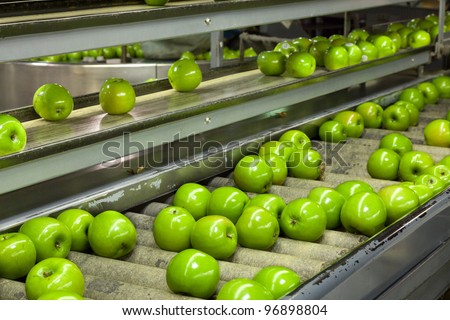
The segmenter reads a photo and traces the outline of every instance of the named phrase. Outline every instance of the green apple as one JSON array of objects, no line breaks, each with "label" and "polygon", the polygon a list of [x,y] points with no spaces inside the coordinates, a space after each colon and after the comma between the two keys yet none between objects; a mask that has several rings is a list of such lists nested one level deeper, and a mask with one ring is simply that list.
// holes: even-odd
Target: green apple
[{"label": "green apple", "polygon": [[221,215],[226,217],[234,223],[236,223],[248,201],[250,200],[246,193],[239,189],[235,187],[229,186],[223,186],[215,189],[211,192],[211,196],[206,211],[208,215]]},{"label": "green apple", "polygon": [[285,296],[293,291],[300,286],[302,282],[300,277],[295,271],[290,268],[282,266],[268,266],[264,267],[260,270],[254,275],[253,280],[261,284],[269,290],[272,294],[275,300],[279,299]]},{"label": "green apple", "polygon": [[285,72],[286,68],[286,57],[283,53],[276,51],[263,51],[258,54],[257,60],[257,64],[258,68],[264,75],[271,76],[279,76]]},{"label": "green apple", "polygon": [[450,121],[443,119],[436,119],[426,124],[425,128],[423,130],[425,141],[427,145],[436,146],[447,148],[450,148]]},{"label": "green apple", "polygon": [[381,139],[379,144],[379,148],[385,148],[394,150],[395,152],[401,156],[403,156],[405,153],[413,150],[413,145],[411,141],[408,137],[401,133],[391,133],[384,135]]},{"label": "green apple", "polygon": [[345,199],[349,199],[349,197],[357,193],[362,192],[374,192],[374,190],[372,186],[368,183],[364,181],[360,180],[346,180],[346,181],[339,183],[334,189],[343,195]]},{"label": "green apple", "polygon": [[[435,25],[431,27],[429,31],[431,39],[432,44],[433,43],[437,40],[439,33],[439,25]],[[448,32],[449,28],[449,26],[447,25],[443,25],[443,33]]]},{"label": "green apple", "polygon": [[185,51],[181,53],[179,59],[188,59],[195,60],[195,54],[191,51]]},{"label": "green apple", "polygon": [[378,179],[389,180],[397,180],[398,176],[398,172],[400,160],[400,156],[394,150],[386,148],[379,148],[371,153],[367,162],[367,170],[369,174],[372,178]]},{"label": "green apple", "polygon": [[397,104],[392,104],[385,108],[383,114],[383,125],[382,123],[383,128],[390,130],[401,131],[406,131],[409,127],[411,122],[410,118],[410,114],[407,108],[401,105]]},{"label": "green apple", "polygon": [[266,250],[272,247],[277,240],[280,232],[280,228],[277,217],[273,215],[270,211],[258,206],[247,206],[236,223],[237,237],[239,244],[243,247],[252,248],[250,249]]},{"label": "green apple", "polygon": [[0,157],[6,155],[22,151],[25,147],[27,142],[27,134],[26,130],[20,121],[16,118],[12,116],[5,114],[0,114]]},{"label": "green apple", "polygon": [[328,40],[324,41],[313,41],[313,43],[309,49],[309,53],[315,58],[316,62],[316,66],[323,67],[324,65],[324,57],[325,53],[328,49],[330,46],[330,44]]},{"label": "green apple", "polygon": [[396,53],[397,49],[396,45],[392,39],[389,36],[381,34],[370,35],[369,39],[375,46],[378,50],[378,58],[382,58],[385,57],[390,56]]},{"label": "green apple", "polygon": [[450,167],[450,155],[446,155],[448,156],[445,156],[438,161],[438,164],[443,164],[449,167]]},{"label": "green apple", "polygon": [[424,97],[424,103],[427,104],[436,104],[439,100],[439,92],[435,84],[434,84],[430,81],[425,81],[417,85],[417,87],[422,93]]},{"label": "green apple", "polygon": [[176,206],[168,206],[159,211],[153,223],[153,235],[155,242],[160,249],[171,251],[178,252],[191,247],[191,241],[190,243],[191,232],[196,221],[189,211],[184,208]]},{"label": "green apple", "polygon": [[209,215],[201,218],[195,222],[190,233],[190,242],[193,248],[206,253],[217,259],[223,260],[232,256],[236,249],[238,241],[238,236],[237,229],[231,220],[221,215]]},{"label": "green apple", "polygon": [[81,296],[83,296],[85,288],[84,276],[75,263],[67,259],[58,257],[51,257],[43,260],[34,265],[29,272],[25,281],[25,287],[26,295],[29,300],[35,300],[45,294],[55,291],[68,291],[73,292]]},{"label": "green apple", "polygon": [[291,40],[283,40],[276,44],[273,50],[273,51],[282,53],[287,59],[290,55],[291,54],[297,51],[297,49]]},{"label": "green apple", "polygon": [[195,60],[187,59],[180,59],[171,64],[168,71],[168,78],[169,82],[173,89],[179,92],[187,92],[192,91],[198,87],[202,81],[203,77],[202,72]]},{"label": "green apple", "polygon": [[384,34],[391,38],[391,39],[396,48],[395,52],[396,51],[400,50],[401,46],[402,39],[400,35],[397,31],[388,31]]},{"label": "green apple", "polygon": [[360,104],[356,107],[355,111],[359,113],[362,116],[365,128],[380,128],[382,124],[383,114],[383,107],[380,105],[374,102],[367,101]]},{"label": "green apple", "polygon": [[450,98],[450,76],[444,75],[442,75],[435,78],[431,81],[436,87],[438,90],[440,99],[441,98]]},{"label": "green apple", "polygon": [[348,42],[343,45],[346,50],[347,50],[348,54],[348,62],[349,66],[360,64],[362,60],[363,53],[359,46],[354,43],[350,42]]},{"label": "green apple", "polygon": [[84,300],[83,296],[77,293],[69,291],[64,291],[58,290],[60,291],[51,291],[39,296],[37,300]]},{"label": "green apple", "polygon": [[337,113],[334,117],[333,120],[341,122],[345,126],[347,135],[348,137],[357,138],[361,137],[364,131],[364,120],[361,114],[355,111],[346,110]]},{"label": "green apple", "polygon": [[241,158],[236,165],[233,172],[233,180],[238,188],[245,192],[264,193],[268,191],[272,185],[273,175],[273,171],[271,166],[264,158],[257,155],[248,155]]},{"label": "green apple", "polygon": [[71,237],[71,233],[68,227],[55,218],[44,216],[42,217],[35,217],[23,223],[20,228],[19,232],[28,236],[34,243],[36,250],[36,261],[38,262],[47,258],[56,257],[65,258],[70,251],[72,241]]},{"label": "green apple", "polygon": [[288,56],[286,63],[286,70],[288,75],[292,77],[299,78],[303,78],[308,77],[313,74],[316,68],[316,60],[312,55],[307,52],[294,52]]},{"label": "green apple", "polygon": [[419,109],[412,103],[407,101],[401,100],[399,100],[395,102],[394,105],[400,105],[404,107],[408,110],[409,114],[410,121],[409,126],[415,126],[418,124],[419,120]]},{"label": "green apple", "polygon": [[424,30],[420,29],[411,32],[408,36],[408,46],[414,49],[430,45],[431,43],[431,37],[430,33]]},{"label": "green apple", "polygon": [[246,205],[245,209],[250,206],[255,206],[263,208],[267,210],[273,214],[278,220],[282,212],[286,206],[286,203],[282,197],[278,195],[266,193],[267,194],[257,194],[253,197],[250,200]]},{"label": "green apple", "polygon": [[35,264],[36,262],[36,250],[34,244],[30,238],[24,234],[15,232],[0,234],[0,278],[4,278],[14,280],[24,277]]},{"label": "green apple", "polygon": [[104,47],[106,48],[102,48],[102,55],[104,58],[105,59],[111,59],[116,57],[116,49],[113,47]]},{"label": "green apple", "polygon": [[288,171],[290,176],[297,178],[316,180],[321,178],[323,173],[325,169],[325,163],[322,159],[322,157],[318,151],[311,149],[300,149],[294,151],[287,162]]},{"label": "green apple", "polygon": [[79,62],[83,59],[83,55],[81,51],[77,51],[75,52],[71,52],[66,54],[68,61],[73,62]]},{"label": "green apple", "polygon": [[412,190],[406,186],[401,184],[395,184],[393,185],[385,186],[381,188],[378,192],[378,194],[381,198],[385,204],[387,216],[386,221],[386,225],[389,225],[394,222],[400,219],[404,216],[410,213],[414,210],[419,206],[419,199],[416,193]]},{"label": "green apple", "polygon": [[288,203],[282,213],[279,221],[281,230],[283,231],[286,236],[293,239],[305,241],[317,241],[323,234],[326,228],[327,222],[327,216],[324,210],[317,202],[307,198],[298,198]]},{"label": "green apple", "polygon": [[293,151],[296,149],[293,142],[287,141],[282,141],[272,140],[267,142],[263,143],[259,149],[258,153],[260,156],[264,156],[270,154],[275,154],[279,156],[285,160],[285,161],[288,160]]},{"label": "green apple", "polygon": [[324,67],[328,70],[332,71],[347,67],[349,66],[349,60],[348,51],[342,46],[330,46],[325,52],[323,58]]},{"label": "green apple", "polygon": [[224,47],[223,54],[223,60],[228,60],[239,59],[240,55],[240,54],[239,50],[234,50],[227,47]]},{"label": "green apple", "polygon": [[433,166],[428,168],[423,172],[426,174],[431,174],[439,178],[444,184],[447,188],[450,184],[450,167],[444,164],[437,164]]},{"label": "green apple", "polygon": [[283,185],[286,179],[288,174],[288,170],[286,162],[286,160],[280,156],[277,155],[273,153],[272,153],[261,156],[267,163],[268,163],[272,170],[272,185]]},{"label": "green apple", "polygon": [[58,220],[68,227],[71,233],[72,242],[71,246],[71,250],[80,252],[84,252],[89,251],[90,247],[88,239],[88,230],[94,218],[93,215],[85,210],[74,208],[62,211],[57,217],[57,221]]},{"label": "green apple", "polygon": [[306,197],[318,203],[322,207],[326,214],[327,220],[326,229],[336,229],[341,225],[340,220],[340,212],[341,208],[345,201],[344,196],[333,188],[329,187],[322,187],[321,186],[312,188]]},{"label": "green apple", "polygon": [[258,55],[256,51],[255,51],[253,47],[249,47],[244,50],[244,58],[250,58],[257,57]]},{"label": "green apple", "polygon": [[337,143],[338,142],[347,140],[347,137],[346,128],[342,122],[334,120],[328,120],[326,121],[320,125],[319,130],[319,136],[322,141]]},{"label": "green apple", "polygon": [[265,286],[254,280],[246,278],[235,278],[228,281],[222,286],[217,295],[216,300],[273,300],[274,298],[271,292]]},{"label": "green apple", "polygon": [[184,208],[197,220],[206,215],[207,207],[211,196],[211,192],[204,186],[200,184],[192,182],[187,182],[189,183],[185,183],[178,188],[174,195],[173,201],[173,205]]},{"label": "green apple", "polygon": [[297,51],[302,52],[308,52],[313,43],[313,40],[307,37],[301,37],[301,36],[292,40],[292,44],[296,47]]},{"label": "green apple", "polygon": [[419,111],[423,111],[425,107],[425,101],[423,93],[418,88],[414,87],[410,87],[410,88],[403,89],[401,93],[400,92],[399,100],[402,100],[407,101],[413,103],[417,107]]},{"label": "green apple", "polygon": [[421,205],[425,203],[431,199],[434,195],[432,191],[428,186],[420,184],[416,184],[412,183],[410,184],[405,184],[406,186],[415,192],[418,197],[419,201],[419,205]]},{"label": "green apple", "polygon": [[374,60],[378,58],[378,48],[372,43],[366,40],[360,40],[356,43],[359,48],[360,48],[362,52],[362,56],[361,58],[362,62],[370,61]]},{"label": "green apple", "polygon": [[445,183],[439,178],[434,175],[427,173],[422,173],[424,174],[420,174],[414,181],[414,184],[419,185],[426,185],[432,192],[433,196],[437,195],[438,194],[443,191],[446,187]]},{"label": "green apple", "polygon": [[387,217],[386,208],[384,202],[376,192],[358,192],[349,197],[342,207],[341,212],[341,222],[346,230],[352,233],[360,233],[369,237],[373,236],[384,228]]},{"label": "green apple", "polygon": [[355,42],[362,40],[367,40],[367,39],[370,35],[368,31],[364,29],[360,28],[357,28],[352,30],[348,33],[347,38],[352,40]]},{"label": "green apple", "polygon": [[120,78],[108,78],[102,85],[99,94],[99,99],[100,105],[104,112],[113,115],[125,114],[131,111],[135,106],[136,95],[133,87],[127,80]]},{"label": "green apple", "polygon": [[411,151],[407,152],[402,156],[400,160],[399,171],[399,176],[400,180],[405,181],[415,181],[417,177],[424,173],[427,168],[431,167],[435,164],[433,159],[430,154],[425,152],[416,150]]},{"label": "green apple", "polygon": [[387,31],[397,31],[402,28],[406,26],[403,23],[399,22],[392,22],[390,23],[389,24],[386,30]]},{"label": "green apple", "polygon": [[278,140],[282,142],[286,141],[288,142],[292,142],[294,145],[296,149],[309,149],[311,146],[311,141],[307,134],[300,130],[295,129],[291,129],[283,133]]},{"label": "green apple", "polygon": [[39,87],[35,92],[33,98],[33,107],[35,111],[41,118],[52,121],[57,121],[65,119],[71,114],[74,107],[74,102],[71,93],[63,86],[56,83],[48,83]]},{"label": "green apple", "polygon": [[176,293],[183,294],[199,298],[207,299],[211,297],[216,290],[220,279],[220,271],[218,261],[208,254],[196,249],[190,248],[177,253],[170,261],[166,270],[166,282],[170,290]]},{"label": "green apple", "polygon": [[405,26],[401,28],[396,31],[400,34],[402,40],[401,43],[401,48],[404,49],[408,47],[408,38],[409,34],[413,32],[414,30],[413,28],[406,26]]},{"label": "green apple", "polygon": [[137,235],[135,226],[133,224],[126,216],[119,212],[114,210],[108,210],[102,212],[95,216],[88,231],[88,237],[90,245],[95,254],[105,257],[116,259],[124,256],[130,253],[135,247],[137,240]]}]

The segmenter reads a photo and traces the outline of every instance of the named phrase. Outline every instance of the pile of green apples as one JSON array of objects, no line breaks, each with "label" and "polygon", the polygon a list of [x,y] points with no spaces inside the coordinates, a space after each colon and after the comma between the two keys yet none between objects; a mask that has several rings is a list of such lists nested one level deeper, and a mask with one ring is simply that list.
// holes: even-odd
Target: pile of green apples
[{"label": "pile of green apples", "polygon": [[48,216],[34,217],[23,223],[17,231],[0,234],[0,278],[20,281],[24,281],[27,299],[34,300],[67,300],[71,299],[82,300],[85,289],[84,275],[78,266],[67,258],[70,251],[87,252],[108,258],[117,259],[131,253],[136,244],[137,238],[135,226],[126,216],[119,212],[112,210],[102,212],[95,216],[82,209],[72,208],[59,213],[56,217]]},{"label": "pile of green apples", "polygon": [[[383,32],[370,32],[361,28],[351,30],[346,36],[339,34],[334,34],[328,37],[316,36],[311,38],[305,37],[299,37],[292,40],[283,40],[276,45],[273,50],[260,52],[257,57],[257,64],[259,69],[264,75],[273,76],[279,76],[283,75],[296,78],[304,78],[312,75],[317,67],[321,67],[331,71],[390,56],[402,49],[410,48],[414,49],[430,45],[437,38],[439,19],[435,14],[430,14],[423,18],[412,19],[405,23],[394,22],[388,25]],[[444,32],[450,27],[450,19],[447,13],[444,26]]]}]

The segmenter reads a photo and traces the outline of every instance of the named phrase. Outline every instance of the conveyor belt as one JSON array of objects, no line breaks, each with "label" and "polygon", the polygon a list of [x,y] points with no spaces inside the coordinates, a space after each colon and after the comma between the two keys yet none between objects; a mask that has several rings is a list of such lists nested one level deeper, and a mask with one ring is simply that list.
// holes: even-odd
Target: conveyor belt
[{"label": "conveyor belt", "polygon": [[[187,297],[174,294],[165,286],[165,268],[175,253],[159,249],[155,243],[152,234],[152,226],[154,218],[161,209],[171,204],[172,199],[170,195],[148,203],[138,210],[131,208],[126,213],[138,229],[138,243],[134,251],[122,260],[113,260],[85,253],[71,252],[68,257],[80,267],[86,277],[86,298],[93,299],[191,299]],[[281,237],[270,251],[261,251],[239,247],[234,255],[227,261],[220,261],[221,277],[220,287],[226,281],[236,277],[251,277],[261,268],[268,265],[283,265],[294,269],[305,282],[319,275],[325,269],[339,263],[355,250],[371,240],[364,236],[351,234],[341,230],[327,230],[317,242],[313,243],[294,240]],[[306,180],[289,177],[283,186],[272,186],[269,192],[280,195],[287,202],[299,197],[305,197],[311,188],[321,185],[333,187],[341,182],[352,179],[362,179],[368,182],[377,190],[383,186],[394,182],[370,178],[365,168],[366,163],[371,150],[375,150],[381,137],[392,131],[380,129],[366,129],[361,139],[349,139],[340,151],[341,158],[348,160],[349,166],[343,167],[332,162],[327,167],[323,181]],[[413,149],[429,152],[436,161],[450,153],[448,149],[424,145],[422,130],[430,119],[444,116],[450,109],[450,102],[442,101],[437,105],[429,106],[422,112],[418,126],[410,128],[405,134],[413,140]],[[25,299],[24,286],[23,282],[0,279],[0,299]],[[235,185],[229,173],[208,180],[205,184],[210,190],[225,185]],[[314,140],[315,145],[324,145],[321,141]],[[426,203],[424,207],[431,205]],[[402,225],[401,221],[397,224]]]}]

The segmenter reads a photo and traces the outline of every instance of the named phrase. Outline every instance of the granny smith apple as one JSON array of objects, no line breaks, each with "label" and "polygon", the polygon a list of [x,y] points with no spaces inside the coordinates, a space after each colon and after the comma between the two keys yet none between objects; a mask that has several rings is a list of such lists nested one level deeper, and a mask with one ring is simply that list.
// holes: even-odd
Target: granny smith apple
[{"label": "granny smith apple", "polygon": [[380,128],[382,124],[383,107],[375,102],[368,101],[360,104],[356,107],[355,111],[359,113],[362,116],[365,128]]},{"label": "granny smith apple", "polygon": [[341,212],[341,222],[346,230],[352,233],[359,233],[370,237],[382,230],[384,228],[387,217],[387,211],[384,202],[378,194],[374,192],[358,192],[349,197],[342,207]]},{"label": "granny smith apple", "polygon": [[292,40],[292,44],[296,47],[297,51],[302,52],[308,52],[310,48],[313,43],[313,41],[311,38],[305,37],[300,36]]},{"label": "granny smith apple", "polygon": [[393,132],[395,133],[390,133],[383,136],[381,139],[378,147],[381,148],[385,148],[394,150],[395,152],[401,156],[403,156],[405,153],[413,150],[413,145],[411,141],[408,137],[401,133],[399,133]]},{"label": "granny smith apple", "polygon": [[392,22],[390,23],[389,24],[386,30],[387,31],[397,31],[402,28],[406,26],[403,23],[399,22]]},{"label": "granny smith apple", "polygon": [[427,185],[410,183],[412,184],[405,184],[406,186],[415,192],[418,197],[419,201],[419,205],[421,205],[425,203],[431,199],[434,195],[432,191]]},{"label": "granny smith apple", "polygon": [[263,143],[259,149],[258,153],[260,156],[264,156],[268,154],[272,154],[272,153],[277,155],[284,159],[285,161],[288,160],[293,151],[296,149],[293,142],[288,141],[284,141],[273,140]]},{"label": "granny smith apple", "polygon": [[15,232],[0,234],[0,278],[4,278],[14,280],[24,277],[35,264],[36,262],[36,250],[34,244],[30,238],[24,234]]},{"label": "granny smith apple", "polygon": [[434,196],[443,191],[446,187],[445,183],[439,178],[434,175],[427,173],[423,173],[418,176],[414,181],[415,184],[420,185],[425,185],[432,191],[433,195]]},{"label": "granny smith apple", "polygon": [[61,291],[51,291],[44,294],[38,297],[37,300],[84,300],[83,296],[77,293],[69,291],[63,291],[59,290]]},{"label": "granny smith apple", "polygon": [[415,87],[411,87],[402,90],[399,97],[399,100],[402,100],[407,101],[413,103],[417,107],[419,111],[423,111],[425,107],[425,100],[424,95],[421,90]]},{"label": "granny smith apple", "polygon": [[160,249],[171,251],[178,252],[191,247],[190,237],[192,229],[195,223],[195,220],[188,210],[184,208],[176,206],[168,206],[159,211],[153,223],[153,235],[155,242]]},{"label": "granny smith apple", "polygon": [[83,58],[82,52],[81,51],[77,51],[75,52],[71,52],[66,54],[68,61],[73,62],[80,62]]},{"label": "granny smith apple", "polygon": [[312,55],[307,52],[294,52],[288,56],[286,63],[286,70],[288,75],[292,77],[299,78],[304,78],[308,77],[313,74],[316,68],[316,60]]},{"label": "granny smith apple", "polygon": [[288,171],[290,176],[297,178],[300,178],[314,180],[320,179],[325,169],[325,163],[322,159],[322,157],[318,151],[311,149],[300,149],[294,151],[287,162]]},{"label": "granny smith apple", "polygon": [[417,85],[417,87],[422,93],[424,97],[424,103],[427,104],[436,104],[439,100],[439,92],[435,84],[434,84],[430,81],[425,81]]},{"label": "granny smith apple", "polygon": [[250,206],[255,206],[263,208],[267,210],[273,214],[278,220],[282,212],[286,206],[286,203],[282,197],[278,195],[274,194],[267,193],[265,194],[257,194],[248,201],[246,205],[246,208]]},{"label": "granny smith apple", "polygon": [[273,300],[274,298],[272,293],[265,286],[258,282],[252,279],[244,278],[235,278],[228,281],[222,286],[217,295],[216,300]]},{"label": "granny smith apple", "polygon": [[286,179],[288,174],[288,170],[286,160],[280,156],[273,153],[271,153],[261,156],[267,163],[268,163],[272,170],[272,185],[283,185]]},{"label": "granny smith apple", "polygon": [[340,212],[341,208],[345,201],[344,196],[333,188],[329,187],[324,187],[318,186],[310,190],[307,197],[308,198],[318,203],[322,207],[326,214],[327,220],[326,229],[336,229],[341,225],[340,220]]},{"label": "granny smith apple", "polygon": [[392,39],[389,36],[381,34],[373,34],[375,35],[371,35],[368,39],[377,47],[378,51],[378,58],[382,58],[385,57],[390,56],[396,53],[397,49],[396,45]]},{"label": "granny smith apple", "polygon": [[183,294],[199,298],[208,299],[214,294],[218,285],[220,278],[220,271],[218,261],[208,254],[196,249],[190,248],[177,253],[170,261],[166,270],[166,282],[170,290],[176,293]]},{"label": "granny smith apple", "polygon": [[423,172],[426,174],[431,174],[439,178],[444,184],[447,188],[450,184],[450,167],[444,164],[438,164],[440,163],[428,168]]},{"label": "granny smith apple", "polygon": [[401,157],[399,167],[399,176],[400,180],[405,181],[415,181],[417,177],[424,173],[427,168],[431,167],[435,164],[433,159],[430,154],[423,151],[414,150],[407,152]]},{"label": "granny smith apple", "polygon": [[372,43],[366,40],[360,40],[356,43],[359,48],[360,48],[362,52],[362,56],[361,58],[362,62],[370,61],[374,60],[378,58],[378,48]]},{"label": "granny smith apple", "polygon": [[104,59],[111,59],[116,57],[116,49],[113,47],[104,47],[106,48],[102,48],[102,55]]},{"label": "granny smith apple", "polygon": [[264,193],[268,191],[272,185],[273,176],[273,172],[272,168],[264,158],[258,155],[248,155],[240,159],[233,171],[233,180],[238,188],[245,192]]},{"label": "granny smith apple", "polygon": [[385,108],[383,114],[383,125],[382,123],[383,128],[390,130],[401,131],[406,131],[410,126],[411,121],[409,112],[407,108],[401,105],[397,104],[392,104]]},{"label": "granny smith apple", "polygon": [[331,142],[337,143],[338,142],[347,140],[347,135],[346,128],[342,122],[334,120],[328,120],[326,121],[320,125],[319,130],[319,136],[322,141]]},{"label": "granny smith apple", "polygon": [[410,121],[409,126],[415,126],[418,124],[419,120],[419,116],[420,111],[419,110],[413,103],[407,101],[401,100],[399,100],[395,102],[394,105],[399,105],[403,106],[408,110],[409,114]]},{"label": "granny smith apple", "polygon": [[326,228],[327,222],[327,216],[324,210],[317,202],[307,198],[298,198],[288,203],[282,213],[279,221],[281,230],[283,231],[286,236],[293,239],[305,241],[317,241],[323,234]]},{"label": "granny smith apple", "polygon": [[0,114],[0,156],[2,156],[21,151],[25,148],[27,141],[27,133],[24,127],[20,121],[16,118],[12,116],[5,114]]},{"label": "granny smith apple", "polygon": [[47,293],[55,291],[68,291],[73,292],[81,296],[83,296],[85,288],[84,276],[76,264],[66,258],[52,257],[43,260],[34,265],[29,272],[25,281],[25,287],[26,295],[29,300],[35,300]]},{"label": "granny smith apple", "polygon": [[203,77],[202,72],[199,66],[195,60],[187,59],[179,59],[172,64],[169,68],[168,73],[168,78],[169,82],[173,89],[179,92],[187,92],[192,91],[198,87],[202,81]]},{"label": "granny smith apple", "polygon": [[294,144],[295,148],[300,149],[309,149],[311,146],[311,141],[307,134],[300,130],[296,129],[292,129],[283,133],[278,140],[282,142],[284,141],[291,142]]},{"label": "granny smith apple", "polygon": [[367,163],[367,170],[369,174],[372,178],[378,179],[391,180],[397,180],[398,176],[398,172],[400,160],[400,156],[394,150],[386,148],[379,148],[372,152],[369,157]]},{"label": "granny smith apple", "polygon": [[[437,40],[439,33],[439,25],[435,25],[431,27],[429,31],[431,39],[432,44],[433,43]],[[444,23],[443,28],[444,33],[447,32],[448,32],[449,28],[447,24],[446,26]]]},{"label": "granny smith apple", "polygon": [[347,135],[348,137],[357,138],[361,137],[364,131],[364,120],[361,114],[355,111],[346,110],[337,113],[334,117],[333,120],[341,122],[345,126]]},{"label": "granny smith apple", "polygon": [[41,118],[52,121],[57,121],[65,119],[71,114],[74,107],[74,102],[71,93],[63,86],[56,83],[48,83],[39,87],[35,92],[33,98],[33,107],[35,111]]},{"label": "granny smith apple", "polygon": [[335,190],[342,194],[346,200],[347,199],[354,194],[361,192],[374,192],[374,190],[372,186],[368,183],[362,180],[347,180],[343,182],[342,182],[337,185],[336,184]]},{"label": "granny smith apple", "polygon": [[258,282],[268,289],[273,295],[274,299],[279,299],[285,296],[293,291],[300,286],[302,282],[300,277],[295,271],[290,268],[281,266],[267,266],[258,271],[253,278],[253,280]]},{"label": "granny smith apple", "polygon": [[282,53],[287,59],[292,53],[293,53],[297,51],[297,49],[291,40],[283,40],[276,44],[273,50],[273,51]]},{"label": "granny smith apple", "polygon": [[244,58],[250,58],[257,57],[258,55],[254,48],[253,47],[249,47],[244,50]]},{"label": "granny smith apple", "polygon": [[313,41],[313,43],[309,49],[309,53],[315,58],[316,62],[316,66],[323,67],[324,65],[324,57],[325,53],[328,49],[330,46],[330,44],[328,40],[324,41]]},{"label": "granny smith apple", "polygon": [[238,235],[236,226],[234,225],[232,221],[224,216],[218,215],[209,215],[201,218],[195,222],[190,233],[190,242],[193,248],[204,252],[217,259],[223,260],[232,256],[236,249],[238,241]]},{"label": "granny smith apple", "polygon": [[444,75],[442,75],[435,78],[431,81],[436,87],[438,90],[440,99],[441,98],[450,98],[450,76]]},{"label": "granny smith apple", "polygon": [[424,30],[420,29],[411,32],[408,36],[408,46],[414,49],[430,45],[431,43],[431,37],[430,33]]},{"label": "granny smith apple", "polygon": [[400,35],[402,40],[401,43],[401,48],[404,49],[408,47],[408,38],[409,34],[413,32],[414,30],[413,28],[406,26],[403,27],[398,29],[397,31]]},{"label": "granny smith apple", "polygon": [[136,229],[132,222],[123,214],[114,210],[108,210],[102,212],[95,216],[88,231],[88,237],[90,245],[95,254],[105,257],[116,259],[124,256],[130,253],[135,247],[137,240],[137,236]]},{"label": "granny smith apple", "polygon": [[185,183],[178,188],[174,195],[173,201],[173,205],[184,208],[197,220],[202,217],[206,215],[207,207],[211,196],[211,192],[204,186],[200,184],[192,182],[187,182],[189,183]]},{"label": "granny smith apple", "polygon": [[114,115],[124,114],[130,112],[135,106],[136,95],[133,87],[127,80],[120,78],[108,78],[102,85],[99,92],[99,97],[100,105],[104,112],[109,114]]},{"label": "granny smith apple", "polygon": [[445,156],[438,161],[438,164],[443,164],[449,167],[450,167],[450,155],[446,155],[448,156]]},{"label": "granny smith apple", "polygon": [[325,52],[323,58],[323,62],[326,69],[331,71],[336,70],[350,66],[349,65],[349,58],[348,51],[343,47],[345,46],[330,46]]},{"label": "granny smith apple", "polygon": [[215,189],[211,192],[211,196],[207,208],[207,215],[221,215],[226,217],[234,223],[236,223],[248,201],[250,200],[246,193],[239,189],[235,187],[229,186],[223,186]]},{"label": "granny smith apple", "polygon": [[423,130],[425,141],[427,145],[449,148],[450,146],[450,121],[443,119],[436,119],[426,124],[425,128]]},{"label": "granny smith apple", "polygon": [[185,51],[181,53],[179,59],[188,59],[195,60],[195,54],[191,51]]},{"label": "granny smith apple", "polygon": [[70,229],[67,226],[55,218],[44,216],[42,217],[35,217],[23,223],[20,228],[19,232],[28,236],[34,243],[36,250],[36,261],[38,262],[47,258],[56,257],[65,258],[68,254],[70,250],[72,241]]},{"label": "granny smith apple", "polygon": [[362,40],[367,40],[367,39],[370,35],[368,31],[362,28],[357,28],[352,30],[348,33],[347,38],[352,40],[355,42]]},{"label": "granny smith apple", "polygon": [[63,211],[57,216],[57,220],[58,220],[67,226],[70,230],[72,239],[71,250],[75,251],[84,252],[88,251],[90,248],[88,237],[88,230],[94,218],[92,214],[85,210],[75,208],[71,208]]},{"label": "granny smith apple", "polygon": [[386,226],[400,219],[404,216],[410,213],[414,210],[419,206],[419,199],[416,193],[412,190],[406,186],[401,184],[395,184],[382,187],[378,192],[378,194],[381,198],[385,204],[387,216],[386,221]]},{"label": "granny smith apple", "polygon": [[395,46],[396,49],[394,50],[396,51],[400,50],[401,46],[402,39],[400,35],[397,31],[388,31],[384,34],[386,35],[390,38]]},{"label": "granny smith apple", "polygon": [[277,217],[274,216],[270,211],[258,206],[247,206],[236,223],[237,237],[239,244],[243,247],[260,250],[266,250],[272,247],[277,240],[280,232],[280,228]]},{"label": "granny smith apple", "polygon": [[347,50],[348,54],[348,62],[349,66],[356,65],[362,62],[362,59],[363,53],[359,46],[354,43],[350,42],[348,42],[343,45],[343,47]]},{"label": "granny smith apple", "polygon": [[257,59],[257,64],[258,68],[264,75],[273,76],[279,76],[285,72],[286,68],[286,56],[282,53],[278,51],[263,51],[258,54]]}]

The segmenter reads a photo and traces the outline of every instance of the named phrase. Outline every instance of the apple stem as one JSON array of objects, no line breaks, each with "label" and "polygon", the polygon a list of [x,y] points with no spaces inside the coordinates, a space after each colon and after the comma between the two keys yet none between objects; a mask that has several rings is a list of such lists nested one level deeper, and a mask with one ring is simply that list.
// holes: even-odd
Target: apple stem
[{"label": "apple stem", "polygon": [[52,271],[44,271],[43,274],[44,278],[50,277],[53,273]]},{"label": "apple stem", "polygon": [[17,140],[17,136],[14,132],[13,134],[11,134],[10,138],[12,142],[15,142]]}]

